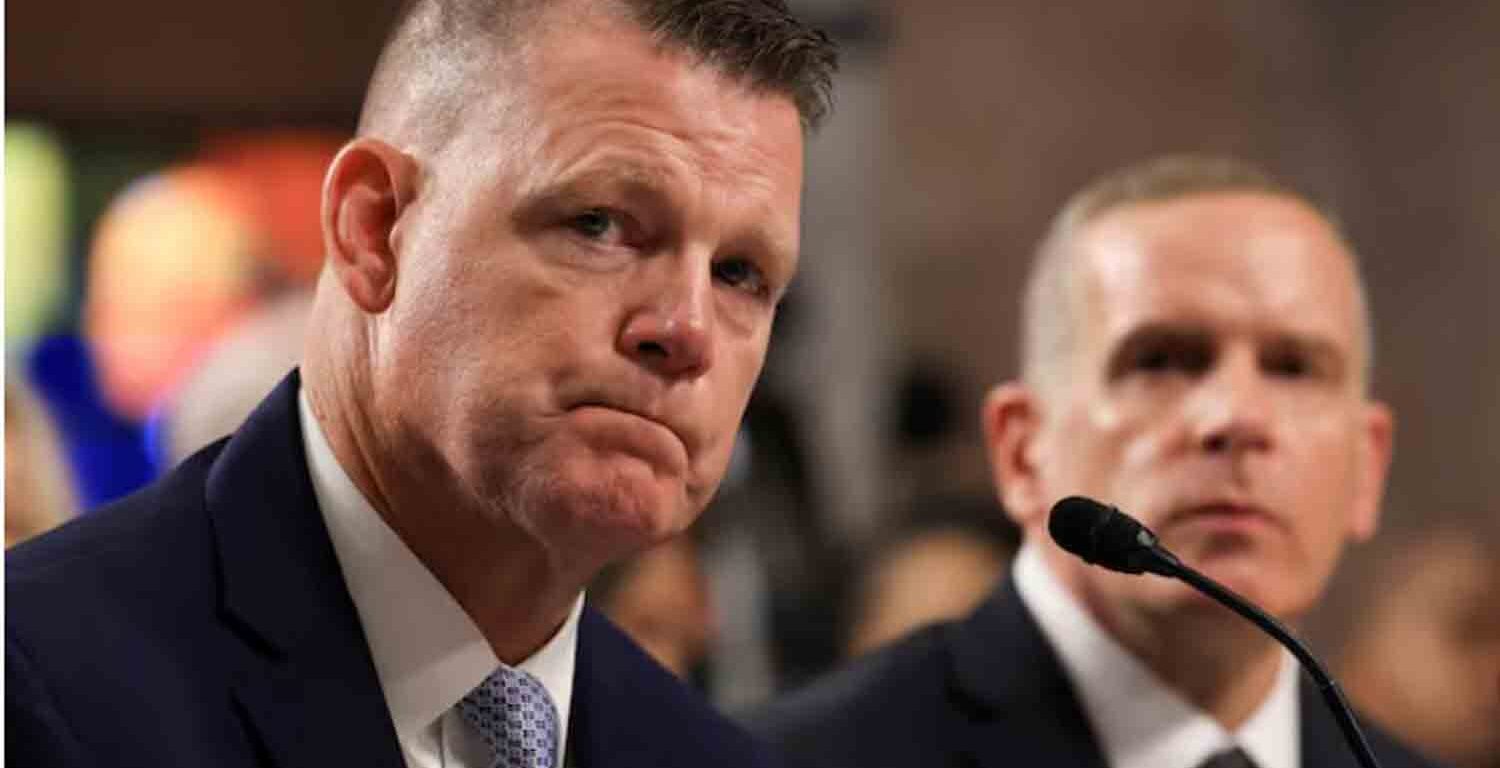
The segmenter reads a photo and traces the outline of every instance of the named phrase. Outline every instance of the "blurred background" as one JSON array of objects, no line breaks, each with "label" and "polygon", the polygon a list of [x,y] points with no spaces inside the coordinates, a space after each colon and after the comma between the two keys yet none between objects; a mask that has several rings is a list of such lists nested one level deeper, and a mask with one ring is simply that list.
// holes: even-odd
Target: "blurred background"
[{"label": "blurred background", "polygon": [[[1500,396],[1500,114],[1500,2],[1158,1],[1152,3],[803,0],[792,4],[844,42],[835,119],[810,146],[802,277],[788,303],[725,490],[694,534],[606,573],[590,593],[659,656],[735,711],[937,615],[967,611],[1003,571],[1016,542],[990,492],[976,414],[984,389],[1015,372],[1017,298],[1031,248],[1064,197],[1097,174],[1160,152],[1197,149],[1242,155],[1333,202],[1363,257],[1377,324],[1377,394],[1394,405],[1400,421],[1385,536],[1352,556],[1310,634],[1346,675],[1351,695],[1379,719],[1461,766],[1500,766]],[[5,219],[6,523],[7,544],[138,487],[185,454],[227,432],[296,361],[309,283],[322,257],[315,215],[322,168],[348,132],[395,0],[209,4],[179,0],[110,4],[35,0],[6,7]]]}]

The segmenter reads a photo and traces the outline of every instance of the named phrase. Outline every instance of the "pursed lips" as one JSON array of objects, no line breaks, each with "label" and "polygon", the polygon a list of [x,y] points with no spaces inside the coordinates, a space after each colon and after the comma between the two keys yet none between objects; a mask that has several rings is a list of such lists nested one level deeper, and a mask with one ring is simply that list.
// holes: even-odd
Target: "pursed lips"
[{"label": "pursed lips", "polygon": [[596,408],[614,411],[650,422],[666,430],[676,439],[683,449],[685,456],[692,456],[692,445],[686,437],[684,431],[677,428],[666,419],[645,409],[638,408],[612,400],[596,398],[581,401],[569,407],[569,411],[585,408]]},{"label": "pursed lips", "polygon": [[1227,525],[1248,526],[1260,524],[1282,528],[1282,520],[1263,506],[1243,500],[1216,499],[1175,506],[1162,523],[1163,529],[1175,525],[1199,522],[1218,523]]}]

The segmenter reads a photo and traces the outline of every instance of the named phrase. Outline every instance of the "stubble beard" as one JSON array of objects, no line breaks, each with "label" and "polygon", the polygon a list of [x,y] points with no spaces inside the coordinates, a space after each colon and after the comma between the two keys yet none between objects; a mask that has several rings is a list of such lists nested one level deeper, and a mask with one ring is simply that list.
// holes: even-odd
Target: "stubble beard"
[{"label": "stubble beard", "polygon": [[666,537],[657,528],[660,516],[644,508],[645,502],[628,479],[615,474],[586,483],[561,475],[555,468],[528,463],[510,469],[484,501],[485,514],[493,520],[518,529],[543,549],[554,572],[569,573],[585,581],[610,563],[637,553]]}]

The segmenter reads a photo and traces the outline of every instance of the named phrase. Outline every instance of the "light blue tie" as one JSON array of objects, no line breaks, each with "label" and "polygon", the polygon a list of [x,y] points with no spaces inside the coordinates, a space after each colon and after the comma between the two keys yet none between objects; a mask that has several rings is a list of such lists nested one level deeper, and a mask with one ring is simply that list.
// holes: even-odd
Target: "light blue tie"
[{"label": "light blue tie", "polygon": [[558,716],[549,694],[536,678],[522,670],[501,666],[460,701],[459,708],[466,721],[474,727],[491,750],[490,768],[556,768],[560,729]]}]

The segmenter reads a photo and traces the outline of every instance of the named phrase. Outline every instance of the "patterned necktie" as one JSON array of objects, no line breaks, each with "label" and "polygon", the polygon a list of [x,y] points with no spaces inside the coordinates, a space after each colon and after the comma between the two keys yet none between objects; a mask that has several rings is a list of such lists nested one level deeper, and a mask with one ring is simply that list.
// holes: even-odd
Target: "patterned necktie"
[{"label": "patterned necktie", "polygon": [[1256,768],[1256,764],[1252,761],[1244,751],[1236,747],[1231,749],[1215,754],[1200,764],[1199,768]]},{"label": "patterned necktie", "polygon": [[557,714],[549,694],[536,678],[522,670],[501,666],[459,702],[460,710],[466,721],[474,727],[491,750],[490,768],[556,768],[560,728]]}]

